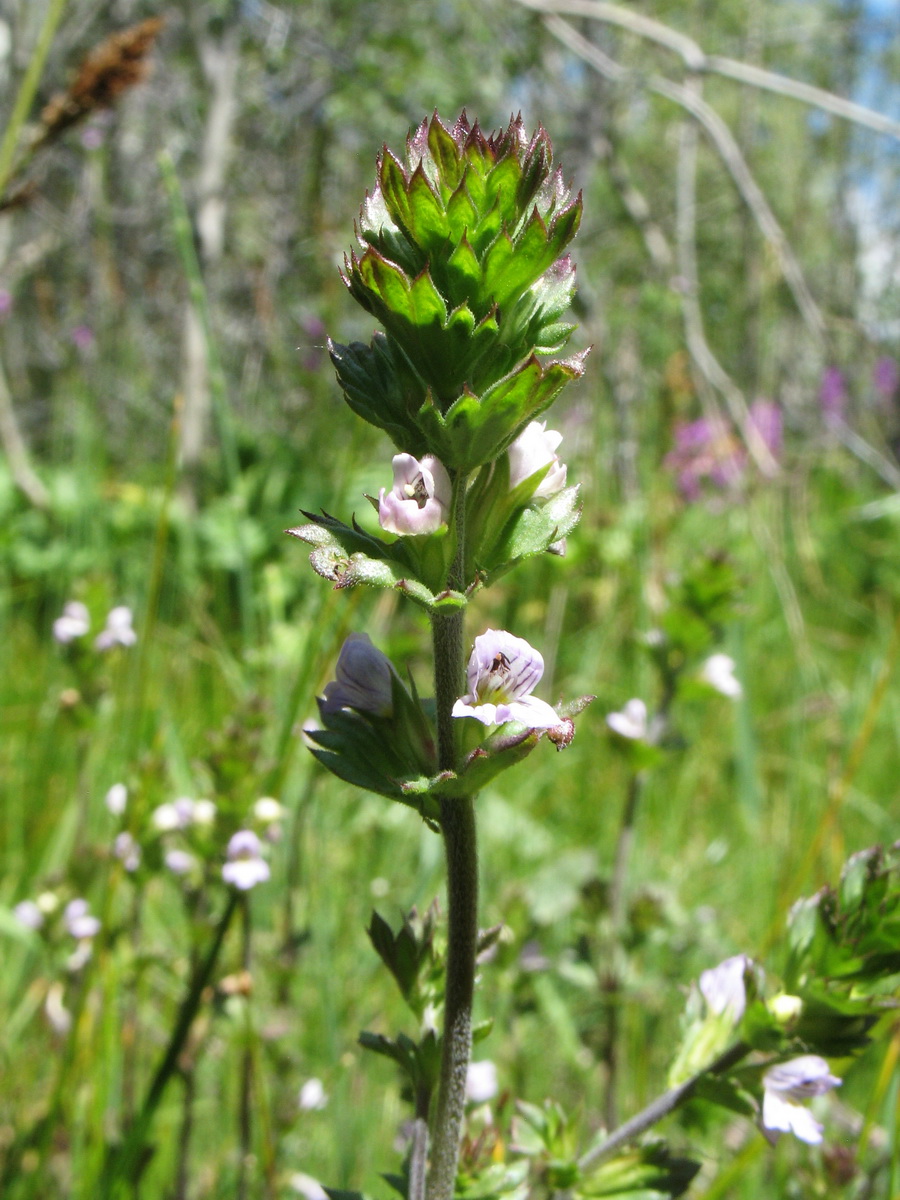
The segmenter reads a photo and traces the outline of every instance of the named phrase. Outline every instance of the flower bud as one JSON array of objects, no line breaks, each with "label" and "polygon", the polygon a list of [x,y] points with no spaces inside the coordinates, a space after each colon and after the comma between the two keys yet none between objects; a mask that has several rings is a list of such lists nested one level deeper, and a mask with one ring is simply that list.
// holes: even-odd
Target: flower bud
[{"label": "flower bud", "polygon": [[562,439],[562,434],[554,430],[546,430],[546,422],[531,421],[508,449],[509,463],[509,490],[513,490],[539,471],[546,468],[546,473],[532,493],[532,499],[547,499],[562,491],[566,483],[567,467],[559,460],[556,450]]},{"label": "flower bud", "polygon": [[351,708],[360,713],[389,718],[393,713],[392,681],[396,673],[388,658],[372,644],[366,633],[350,633],[343,644],[336,667],[336,679],[326,685],[321,703],[322,714],[335,713],[342,708]]}]

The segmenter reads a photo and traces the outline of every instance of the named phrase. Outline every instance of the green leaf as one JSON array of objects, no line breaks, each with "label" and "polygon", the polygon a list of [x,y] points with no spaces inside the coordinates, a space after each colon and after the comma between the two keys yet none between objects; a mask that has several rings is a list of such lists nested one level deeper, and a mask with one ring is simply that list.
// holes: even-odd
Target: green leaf
[{"label": "green leaf", "polygon": [[589,1197],[602,1197],[608,1200],[664,1200],[682,1195],[687,1189],[699,1170],[700,1163],[673,1155],[664,1142],[652,1142],[620,1154],[604,1162],[577,1185],[578,1194]]}]

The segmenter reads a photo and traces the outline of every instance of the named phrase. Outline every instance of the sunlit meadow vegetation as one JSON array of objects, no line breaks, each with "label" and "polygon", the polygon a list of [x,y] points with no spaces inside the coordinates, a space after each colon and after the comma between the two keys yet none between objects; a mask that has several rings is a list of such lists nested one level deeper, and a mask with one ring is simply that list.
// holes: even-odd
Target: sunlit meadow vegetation
[{"label": "sunlit meadow vegetation", "polygon": [[[604,77],[563,30],[513,2],[353,5],[60,4],[10,3],[0,22],[2,110],[17,143],[0,156],[7,206],[0,213],[0,1040],[0,1197],[321,1197],[321,1185],[387,1197],[410,1112],[396,1065],[358,1045],[359,1031],[418,1033],[366,933],[376,909],[392,927],[445,901],[441,842],[412,809],[357,791],[321,770],[303,738],[348,632],[362,631],[429,695],[431,666],[420,617],[395,591],[335,590],[308,569],[306,548],[283,534],[304,508],[378,524],[367,498],[390,486],[392,443],[344,405],[324,343],[370,339],[373,322],[352,304],[337,272],[383,139],[396,146],[426,113],[469,111],[489,131],[521,106],[529,131],[541,120],[584,197],[573,349],[595,346],[586,370],[548,419],[584,510],[563,556],[537,555],[469,603],[466,642],[487,627],[512,630],[542,651],[544,699],[594,694],[564,755],[546,744],[479,794],[481,928],[502,927],[480,968],[475,1021],[493,1021],[473,1058],[495,1064],[497,1081],[473,1107],[462,1159],[472,1197],[500,1194],[487,1175],[528,1141],[515,1103],[559,1102],[582,1149],[665,1091],[700,973],[739,953],[761,963],[771,998],[790,970],[786,920],[793,903],[838,880],[849,854],[898,839],[900,383],[896,265],[897,126],[880,132],[712,73],[703,85],[779,223],[780,242],[726,167],[721,148],[649,79],[694,86],[680,57],[624,28],[572,16],[570,27],[630,71]],[[699,1164],[690,1197],[894,1197],[900,1184],[897,985],[885,966],[884,1009],[865,1050],[828,1059],[842,1086],[818,1104],[825,1142],[766,1141],[755,1118],[697,1097],[658,1127],[672,1149]],[[664,2],[639,7],[704,46],[890,112],[897,28],[861,5],[724,3],[704,16]],[[63,122],[45,107],[107,35],[159,15],[167,22],[140,49],[154,69]],[[544,1168],[541,1194],[566,1187]]]}]

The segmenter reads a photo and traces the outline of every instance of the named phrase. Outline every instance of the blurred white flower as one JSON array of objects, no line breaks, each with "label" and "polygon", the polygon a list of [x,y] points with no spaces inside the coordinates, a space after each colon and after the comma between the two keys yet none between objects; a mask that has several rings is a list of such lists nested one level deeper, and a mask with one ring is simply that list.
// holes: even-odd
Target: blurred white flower
[{"label": "blurred white flower", "polygon": [[166,867],[176,875],[184,875],[193,870],[197,863],[196,857],[183,849],[173,848],[166,851],[164,861]]},{"label": "blurred white flower", "polygon": [[298,1099],[298,1104],[301,1110],[307,1111],[320,1110],[325,1108],[328,1102],[328,1098],[321,1080],[314,1077],[307,1080],[300,1089]]},{"label": "blurred white flower", "polygon": [[114,854],[123,864],[126,871],[133,872],[139,867],[141,860],[141,848],[132,835],[126,831],[121,831],[114,840]]},{"label": "blurred white flower", "polygon": [[90,907],[88,901],[82,898],[75,898],[67,904],[64,911],[63,918],[66,928],[72,937],[81,940],[93,938],[99,931],[101,926],[100,920],[90,913]]},{"label": "blurred white flower", "polygon": [[53,637],[59,644],[68,644],[87,633],[90,627],[90,618],[88,610],[84,604],[78,601],[69,601],[64,606],[62,615],[53,622]]},{"label": "blurred white flower", "polygon": [[643,740],[646,736],[648,731],[646,703],[638,698],[632,698],[624,705],[622,710],[607,714],[606,719],[607,726],[614,732],[625,738],[633,740]]},{"label": "blurred white flower", "polygon": [[253,816],[263,824],[270,824],[279,821],[284,815],[284,808],[277,800],[271,797],[262,797],[253,804]]},{"label": "blurred white flower", "polygon": [[23,900],[15,905],[12,911],[19,923],[30,930],[38,930],[44,925],[45,917],[38,904],[31,900]]},{"label": "blurred white flower", "polygon": [[801,1102],[806,1099],[822,1095],[841,1084],[843,1080],[830,1074],[827,1062],[818,1055],[804,1055],[770,1068],[762,1077],[764,1092],[762,1114],[762,1125],[772,1141],[776,1140],[779,1132],[789,1132],[808,1144],[816,1145],[822,1142],[822,1126]]},{"label": "blurred white flower", "polygon": [[56,893],[48,890],[40,894],[37,898],[37,905],[39,909],[44,916],[50,916],[56,912],[60,906],[60,899]]},{"label": "blurred white flower", "polygon": [[126,808],[128,795],[127,788],[122,782],[111,785],[105,796],[105,804],[109,812],[114,815],[118,816],[123,814]]},{"label": "blurred white flower", "polygon": [[72,1016],[69,1010],[64,1006],[63,999],[64,993],[62,984],[57,981],[52,983],[48,989],[44,1007],[45,1014],[51,1026],[57,1034],[64,1035],[68,1033],[72,1024]]},{"label": "blurred white flower", "polygon": [[562,434],[554,430],[546,430],[546,422],[532,421],[508,448],[510,492],[543,467],[549,467],[546,474],[532,494],[535,499],[549,498],[562,491],[566,484],[567,466],[559,461],[556,451],[562,439]]},{"label": "blurred white flower", "polygon": [[192,825],[197,826],[209,825],[214,822],[217,810],[213,801],[207,799],[195,800],[190,797],[182,796],[171,802],[166,802],[155,809],[151,817],[151,821],[155,828],[161,832],[167,832],[186,829]]},{"label": "blurred white flower", "polygon": [[699,989],[711,1013],[718,1016],[727,1012],[733,1022],[738,1023],[742,1019],[746,1006],[746,997],[745,974],[753,967],[752,960],[745,954],[730,957],[715,967],[702,972],[699,979]]},{"label": "blurred white flower", "polygon": [[700,672],[700,678],[721,694],[732,699],[738,699],[742,694],[742,686],[734,674],[735,662],[729,655],[722,653],[715,653],[704,662]]},{"label": "blurred white flower", "polygon": [[227,860],[222,869],[222,876],[225,881],[241,890],[249,890],[259,883],[267,881],[270,876],[269,866],[262,857],[260,840],[255,833],[249,830],[240,830],[231,837],[226,851]]},{"label": "blurred white flower", "polygon": [[313,1177],[300,1171],[291,1175],[289,1182],[291,1188],[306,1200],[328,1200],[328,1196],[322,1185]]},{"label": "blurred white flower", "polygon": [[97,649],[103,651],[111,649],[116,646],[130,647],[136,643],[137,636],[132,626],[133,618],[131,609],[126,606],[115,606],[107,615],[105,627],[97,637],[94,644]]},{"label": "blurred white flower", "polygon": [[216,818],[217,810],[215,803],[211,800],[207,799],[199,799],[192,802],[192,806],[190,814],[190,823],[196,826],[205,826],[213,824]]},{"label": "blurred white flower", "polygon": [[489,1060],[470,1062],[467,1070],[466,1081],[466,1098],[471,1102],[478,1104],[487,1102],[496,1096],[499,1089],[496,1064]]},{"label": "blurred white flower", "polygon": [[184,827],[182,816],[175,804],[167,802],[157,807],[151,815],[151,823],[159,832],[170,832]]}]

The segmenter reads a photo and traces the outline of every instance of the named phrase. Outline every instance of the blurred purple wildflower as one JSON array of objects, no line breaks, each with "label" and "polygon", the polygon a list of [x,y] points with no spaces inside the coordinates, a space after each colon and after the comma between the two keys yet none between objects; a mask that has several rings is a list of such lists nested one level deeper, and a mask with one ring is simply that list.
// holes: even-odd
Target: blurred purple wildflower
[{"label": "blurred purple wildflower", "polygon": [[[746,470],[748,459],[745,443],[724,420],[701,418],[696,421],[676,424],[674,431],[675,445],[664,460],[664,465],[676,474],[678,488],[686,500],[695,501],[701,497],[705,481],[717,489],[726,490],[739,484]],[[782,414],[778,404],[759,397],[749,406],[748,423],[759,436],[776,462],[781,456],[783,440]]]},{"label": "blurred purple wildflower", "polygon": [[87,325],[81,324],[71,329],[69,336],[72,343],[78,350],[85,353],[89,351],[93,348],[95,341],[95,336],[93,330]]},{"label": "blurred purple wildflower", "polygon": [[839,368],[830,365],[823,373],[821,380],[819,394],[819,401],[821,410],[826,423],[833,424],[843,419],[847,402],[846,382],[843,374]]},{"label": "blurred purple wildflower", "polygon": [[900,364],[893,358],[889,356],[882,356],[877,361],[873,370],[873,380],[875,388],[883,399],[892,400],[900,387]]},{"label": "blurred purple wildflower", "polygon": [[13,298],[11,293],[5,288],[0,288],[0,321],[5,320],[11,311],[13,304]]}]

